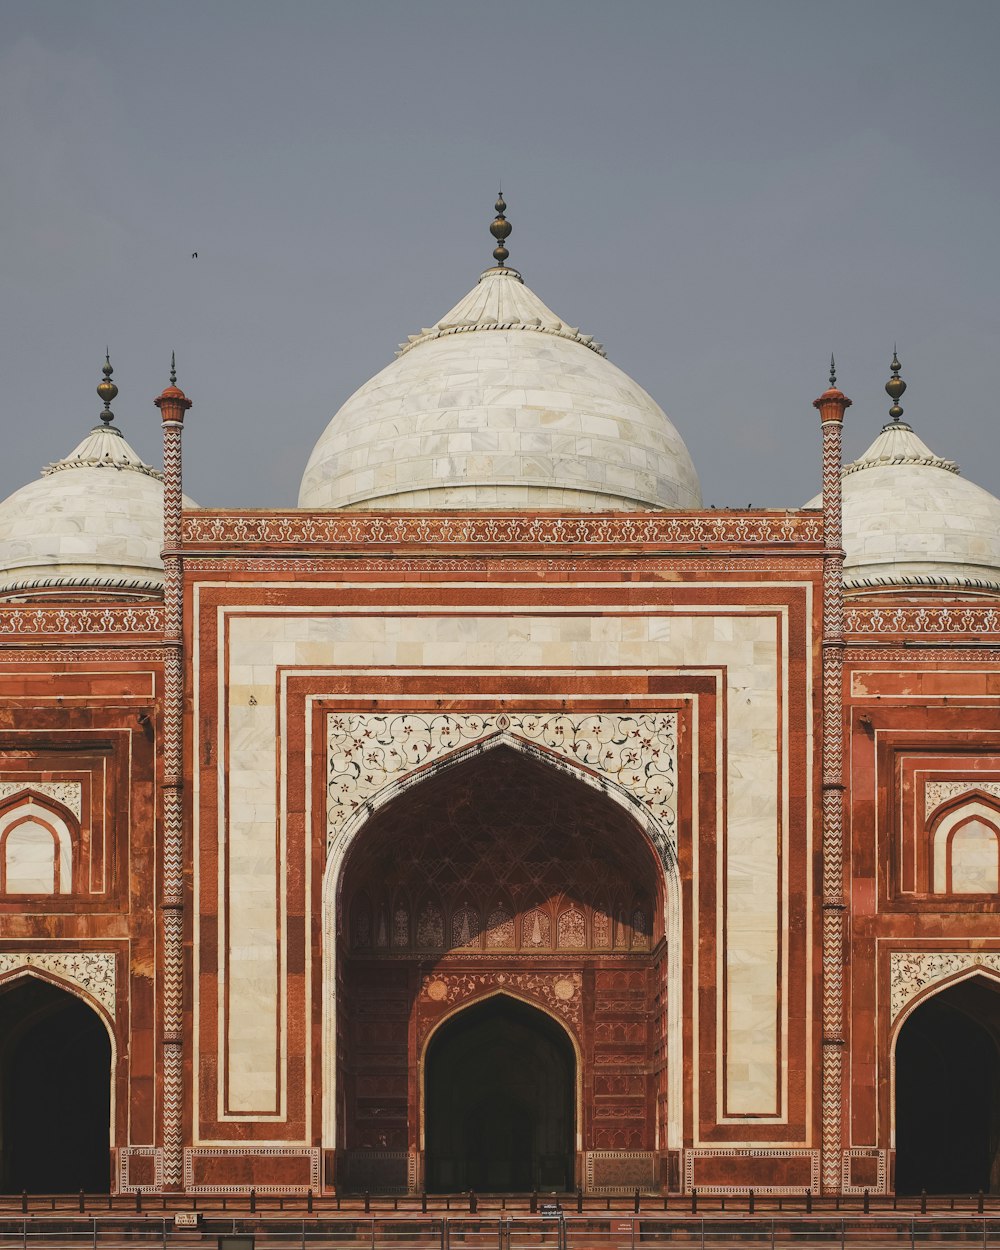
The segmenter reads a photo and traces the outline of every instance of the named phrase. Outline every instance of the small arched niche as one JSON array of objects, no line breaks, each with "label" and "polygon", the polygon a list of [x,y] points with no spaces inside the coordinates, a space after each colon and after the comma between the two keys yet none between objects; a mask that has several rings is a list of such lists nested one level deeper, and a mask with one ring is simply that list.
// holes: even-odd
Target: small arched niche
[{"label": "small arched niche", "polygon": [[996,895],[1000,890],[1000,810],[990,801],[983,802],[984,796],[970,795],[966,799],[947,808],[936,817],[931,827],[932,857],[932,892],[936,894],[963,894]]},{"label": "small arched niche", "polygon": [[0,895],[47,895],[72,893],[73,885],[75,831],[62,807],[27,789],[7,801],[0,810]]}]

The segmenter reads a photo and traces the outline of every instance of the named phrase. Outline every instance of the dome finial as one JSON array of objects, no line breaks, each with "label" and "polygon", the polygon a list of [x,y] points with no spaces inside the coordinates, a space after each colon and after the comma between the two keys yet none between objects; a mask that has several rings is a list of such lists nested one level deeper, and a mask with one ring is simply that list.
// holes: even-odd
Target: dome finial
[{"label": "dome finial", "polygon": [[507,206],[502,195],[502,189],[499,189],[495,206],[496,216],[490,226],[490,231],[498,244],[492,254],[497,263],[497,267],[504,267],[509,255],[509,253],[503,242],[511,233],[512,227],[504,215]]},{"label": "dome finial", "polygon": [[176,386],[176,370],[175,353],[173,350],[171,354],[170,383],[171,386]]},{"label": "dome finial", "polygon": [[898,422],[904,411],[898,402],[907,388],[907,384],[899,375],[901,365],[899,361],[895,343],[894,345],[893,357],[890,366],[892,376],[885,386],[885,391],[893,401],[892,405],[889,410],[889,414],[894,422]]},{"label": "dome finial", "polygon": [[106,349],[106,359],[102,367],[103,379],[96,389],[99,397],[104,402],[104,409],[100,414],[100,420],[109,427],[114,420],[114,414],[110,405],[119,392],[117,387],[111,379],[113,372],[109,356],[109,349]]},{"label": "dome finial", "polygon": [[829,382],[830,389],[834,389],[836,386],[836,369],[834,355],[835,354],[831,353],[830,363]]}]

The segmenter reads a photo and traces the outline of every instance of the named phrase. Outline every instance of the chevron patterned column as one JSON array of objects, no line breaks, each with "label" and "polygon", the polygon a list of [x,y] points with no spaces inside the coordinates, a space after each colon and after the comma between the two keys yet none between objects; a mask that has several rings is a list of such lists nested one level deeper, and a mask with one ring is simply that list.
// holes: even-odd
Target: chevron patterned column
[{"label": "chevron patterned column", "polygon": [[163,548],[166,663],[164,687],[162,769],[163,821],[161,879],[163,1008],[162,1031],[162,1069],[163,1073],[162,1120],[163,1174],[165,1187],[181,1187],[183,1176],[183,983],[184,979],[183,818],[183,669],[181,533],[182,481],[181,442],[184,414],[193,404],[176,385],[176,373],[172,356],[170,384],[154,402],[161,412],[163,435],[164,493],[164,541]]},{"label": "chevron patterned column", "polygon": [[843,1144],[844,973],[847,909],[844,887],[843,754],[843,636],[844,610],[842,528],[842,431],[844,414],[852,401],[836,388],[835,362],[831,356],[830,388],[814,402],[822,422],[822,493],[824,530],[822,675],[822,1076],[821,1180],[824,1192],[840,1191]]}]

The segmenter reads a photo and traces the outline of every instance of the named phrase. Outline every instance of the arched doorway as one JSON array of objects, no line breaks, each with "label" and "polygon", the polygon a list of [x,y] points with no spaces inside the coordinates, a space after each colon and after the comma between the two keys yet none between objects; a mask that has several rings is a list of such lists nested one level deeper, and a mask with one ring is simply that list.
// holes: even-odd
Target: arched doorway
[{"label": "arched doorway", "polygon": [[431,1192],[477,1191],[506,1192],[570,1189],[573,1178],[575,1055],[567,1033],[546,1014],[502,993],[466,1008],[444,1022],[430,1040],[424,1064],[426,1188]]},{"label": "arched doorway", "polygon": [[895,1051],[896,1141],[896,1190],[900,1193],[967,1193],[1000,1191],[1000,1047],[1000,989],[984,979],[976,978],[942,990],[916,1008],[900,1029]]},{"label": "arched doorway", "polygon": [[[504,743],[473,751],[427,774],[370,815],[342,864],[336,910],[336,1184],[345,1191],[401,1192],[418,1187],[518,1190],[537,1184],[552,1189],[583,1182],[587,1151],[625,1151],[651,1155],[664,1138],[668,1111],[667,1019],[669,1007],[663,871],[643,828],[626,806],[578,777],[574,769]],[[456,1039],[475,1027],[513,1083],[513,1066],[497,1052],[501,1039],[513,1054],[537,1055],[554,1035],[572,1057],[570,1084],[582,1091],[580,1113],[553,1111],[542,1135],[553,1147],[535,1147],[536,1125],[517,1116],[518,1101],[497,1093],[492,1104],[471,1087],[485,1076],[469,1077],[468,1094],[479,1110],[470,1123],[441,1117],[442,1103],[430,1109],[436,1048],[430,1054],[430,1085],[415,1077],[430,1038]],[[492,995],[540,1003],[541,1012],[500,1004],[483,1016],[464,1012]],[[493,1106],[496,1130],[513,1144],[506,1153],[474,1137]],[[456,1138],[479,1159],[450,1167]],[[567,1071],[564,1050],[545,1058],[550,1071]],[[461,1060],[473,1073],[472,1051]]]},{"label": "arched doorway", "polygon": [[108,1031],[95,1011],[77,997],[38,978],[29,976],[18,979],[0,993],[0,1188],[4,1192],[108,1192],[110,1185],[109,1123],[110,1111],[111,1047]]}]

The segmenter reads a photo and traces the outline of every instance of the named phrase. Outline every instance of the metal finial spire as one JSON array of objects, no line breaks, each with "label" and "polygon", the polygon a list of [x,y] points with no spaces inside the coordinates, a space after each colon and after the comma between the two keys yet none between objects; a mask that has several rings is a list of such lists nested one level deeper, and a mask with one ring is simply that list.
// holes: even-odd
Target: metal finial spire
[{"label": "metal finial spire", "polygon": [[507,206],[500,190],[495,205],[496,216],[490,226],[490,231],[498,244],[492,254],[497,263],[497,267],[504,267],[510,253],[504,245],[504,241],[511,233],[512,227],[504,215]]},{"label": "metal finial spire", "polygon": [[175,352],[172,351],[171,356],[170,383],[171,386],[176,386],[176,375]]},{"label": "metal finial spire", "polygon": [[836,386],[836,369],[834,355],[835,354],[831,353],[830,364],[829,383],[830,389],[834,389]]},{"label": "metal finial spire", "polygon": [[104,402],[104,410],[99,414],[102,422],[108,427],[114,420],[114,415],[110,405],[119,392],[118,388],[111,379],[113,372],[109,356],[109,350],[106,348],[106,358],[105,363],[102,367],[103,379],[96,389],[99,397]]},{"label": "metal finial spire", "polygon": [[903,414],[903,409],[898,402],[907,388],[907,384],[899,375],[901,365],[898,359],[895,343],[893,357],[890,366],[892,376],[885,386],[885,390],[893,402],[889,410],[889,414],[893,421],[898,421]]}]

